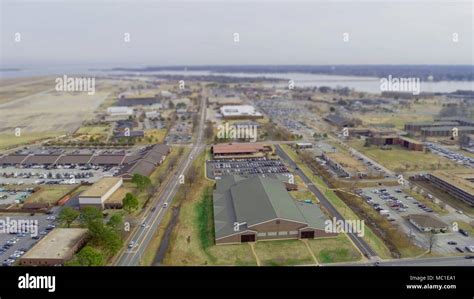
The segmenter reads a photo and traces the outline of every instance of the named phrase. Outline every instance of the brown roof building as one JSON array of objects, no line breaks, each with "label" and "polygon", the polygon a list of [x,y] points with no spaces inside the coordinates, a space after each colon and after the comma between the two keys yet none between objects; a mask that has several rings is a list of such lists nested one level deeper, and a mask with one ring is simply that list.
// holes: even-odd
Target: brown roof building
[{"label": "brown roof building", "polygon": [[230,143],[228,144],[216,144],[211,147],[211,152],[214,158],[231,158],[240,157],[261,155],[272,151],[271,147],[267,145],[260,144],[254,143]]},{"label": "brown roof building", "polygon": [[42,239],[21,257],[20,261],[20,265],[52,266],[57,265],[63,265],[66,261],[70,260],[73,256],[85,243],[87,239],[87,229],[79,228],[57,228],[53,230],[46,236]]}]

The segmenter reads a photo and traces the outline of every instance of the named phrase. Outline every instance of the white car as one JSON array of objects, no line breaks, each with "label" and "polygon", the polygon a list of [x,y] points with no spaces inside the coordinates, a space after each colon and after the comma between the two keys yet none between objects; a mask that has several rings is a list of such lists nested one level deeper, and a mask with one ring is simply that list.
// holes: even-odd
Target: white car
[{"label": "white car", "polygon": [[167,208],[168,204],[169,203],[164,203],[163,206],[163,208]]},{"label": "white car", "polygon": [[128,244],[128,248],[130,249],[136,246],[134,245],[137,244],[133,241],[132,241]]}]

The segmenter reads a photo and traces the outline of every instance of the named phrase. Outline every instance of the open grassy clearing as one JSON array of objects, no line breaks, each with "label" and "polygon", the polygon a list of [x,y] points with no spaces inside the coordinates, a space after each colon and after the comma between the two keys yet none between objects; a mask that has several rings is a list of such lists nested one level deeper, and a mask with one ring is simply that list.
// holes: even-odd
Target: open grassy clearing
[{"label": "open grassy clearing", "polygon": [[78,131],[76,131],[77,134],[92,135],[90,136],[99,135],[107,135],[110,128],[110,126],[108,125],[97,125],[95,126],[84,126],[80,127]]},{"label": "open grassy clearing", "polygon": [[25,203],[44,203],[54,205],[60,199],[65,195],[72,190],[78,186],[76,185],[51,185],[49,186],[41,186],[40,190],[34,193],[27,199]]},{"label": "open grassy clearing", "polygon": [[4,149],[11,148],[17,146],[29,144],[33,142],[47,139],[63,135],[65,132],[37,132],[31,133],[21,132],[21,135],[17,137],[14,133],[15,133],[13,128],[11,134],[0,134],[0,149]]},{"label": "open grassy clearing", "polygon": [[298,265],[315,264],[307,248],[303,242],[299,240],[279,240],[277,241],[263,241],[255,243],[255,251],[262,264],[266,266],[277,266]]},{"label": "open grassy clearing", "polygon": [[358,250],[354,247],[346,235],[341,234],[334,238],[328,238],[313,240],[308,240],[308,243],[311,249],[320,263],[327,263],[348,262],[361,260],[362,256]]},{"label": "open grassy clearing", "polygon": [[382,150],[375,146],[364,147],[362,141],[358,140],[352,140],[350,143],[354,148],[393,171],[411,171],[449,169],[463,168],[463,166],[453,162],[448,159],[432,153],[417,151],[410,151],[398,146],[391,146],[392,150]]}]

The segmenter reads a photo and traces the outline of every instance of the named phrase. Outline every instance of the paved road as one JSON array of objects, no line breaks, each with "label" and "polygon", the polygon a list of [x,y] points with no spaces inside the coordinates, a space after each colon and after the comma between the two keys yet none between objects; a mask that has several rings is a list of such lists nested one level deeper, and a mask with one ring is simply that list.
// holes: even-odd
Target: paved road
[{"label": "paved road", "polygon": [[[379,262],[378,266],[474,266],[474,259],[467,259],[463,256],[458,256],[454,257],[442,257],[420,258],[413,258],[393,260],[388,260]],[[376,263],[343,263],[325,264],[321,266],[374,266]]]},{"label": "paved road", "polygon": [[205,148],[205,144],[203,142],[203,136],[205,120],[205,97],[202,97],[201,106],[201,117],[198,129],[198,135],[195,142],[192,146],[192,148],[188,155],[183,158],[178,165],[177,170],[172,177],[167,180],[164,187],[160,189],[164,191],[152,200],[151,207],[156,207],[155,211],[149,210],[145,212],[143,219],[144,226],[140,226],[132,232],[131,241],[135,242],[136,246],[134,248],[123,250],[117,260],[116,265],[123,266],[135,266],[139,265],[141,258],[154,234],[158,228],[164,216],[168,209],[163,206],[164,202],[171,206],[172,201],[179,188],[179,174],[185,174],[191,164]]},{"label": "paved road", "polygon": [[[276,153],[285,161],[292,167],[295,168],[295,173],[300,176],[307,186],[310,191],[313,192],[320,202],[322,206],[338,220],[345,220],[342,216],[334,207],[324,195],[314,186],[309,178],[299,169],[297,169],[296,164],[281,148],[279,145],[276,145]],[[353,233],[349,233],[348,236],[358,248],[366,257],[371,258],[376,258],[376,252],[360,237]]]}]

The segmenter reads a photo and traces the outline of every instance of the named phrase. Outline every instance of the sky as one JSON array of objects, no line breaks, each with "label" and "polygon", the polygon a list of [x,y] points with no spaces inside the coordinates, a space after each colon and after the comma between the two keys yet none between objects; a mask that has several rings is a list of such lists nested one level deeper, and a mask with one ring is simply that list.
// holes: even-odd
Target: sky
[{"label": "sky", "polygon": [[[150,65],[157,66],[180,65],[311,64],[473,64],[473,9],[474,1],[449,0],[443,1],[406,0],[358,1],[341,0],[331,1],[273,1],[269,0],[239,1],[200,1],[166,1],[138,0],[134,1],[92,0],[44,1],[0,0],[1,4],[1,67],[77,64],[123,66]],[[130,42],[124,42],[125,33],[130,33]],[[15,42],[15,33],[20,33],[21,41]],[[235,33],[239,34],[239,42],[234,41]],[[456,33],[458,42],[454,42],[453,38]]]}]

